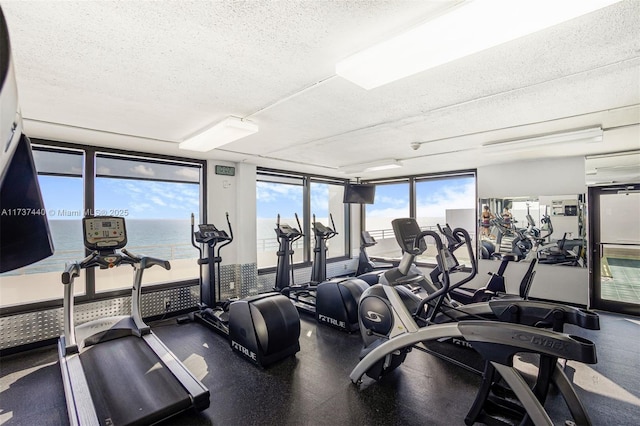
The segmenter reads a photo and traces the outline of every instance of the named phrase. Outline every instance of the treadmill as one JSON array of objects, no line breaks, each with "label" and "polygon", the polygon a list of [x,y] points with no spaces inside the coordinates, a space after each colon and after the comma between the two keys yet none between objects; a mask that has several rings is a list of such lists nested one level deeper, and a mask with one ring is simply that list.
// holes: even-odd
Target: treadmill
[{"label": "treadmill", "polygon": [[[209,405],[210,392],[151,331],[150,327],[143,322],[140,312],[141,286],[144,269],[157,265],[170,270],[170,262],[149,257],[139,257],[123,249],[127,242],[125,220],[121,217],[84,217],[83,222],[84,245],[92,253],[82,261],[67,264],[61,280],[65,286],[63,307],[64,315],[64,333],[59,340],[59,357],[69,418],[71,425],[107,425],[154,424],[188,409],[205,410]],[[97,267],[103,269],[130,264],[134,269],[134,278],[131,302],[131,315],[100,318],[75,327],[73,313],[74,301],[73,282],[82,269]]]}]

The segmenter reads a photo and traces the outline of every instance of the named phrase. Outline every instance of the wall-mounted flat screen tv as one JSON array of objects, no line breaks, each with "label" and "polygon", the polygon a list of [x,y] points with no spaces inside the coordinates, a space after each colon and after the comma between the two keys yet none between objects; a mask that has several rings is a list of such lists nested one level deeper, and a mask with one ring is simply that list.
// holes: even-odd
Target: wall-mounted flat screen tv
[{"label": "wall-mounted flat screen tv", "polygon": [[353,204],[373,204],[375,196],[375,185],[371,184],[350,184],[348,183],[345,185],[343,202]]}]

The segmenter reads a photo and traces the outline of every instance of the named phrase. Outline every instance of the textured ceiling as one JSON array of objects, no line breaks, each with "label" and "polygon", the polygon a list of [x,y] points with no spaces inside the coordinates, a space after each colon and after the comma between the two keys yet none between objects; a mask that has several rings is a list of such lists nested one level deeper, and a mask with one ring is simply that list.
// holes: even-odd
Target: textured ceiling
[{"label": "textured ceiling", "polygon": [[[335,75],[334,64],[345,57],[446,10],[459,1],[68,1],[0,1],[1,5],[9,24],[25,130],[31,136],[182,156],[254,163],[262,166],[340,176],[338,167],[387,159],[403,159],[404,169],[357,174],[365,178],[464,169],[523,158],[591,154],[640,148],[638,140],[552,146],[500,155],[484,155],[481,143],[595,126],[610,128],[640,123],[640,0],[629,0],[531,35],[381,87],[369,92]],[[178,141],[229,115],[249,118],[261,127],[256,134],[204,154],[177,149]],[[418,150],[411,149],[410,142],[423,142]]]}]

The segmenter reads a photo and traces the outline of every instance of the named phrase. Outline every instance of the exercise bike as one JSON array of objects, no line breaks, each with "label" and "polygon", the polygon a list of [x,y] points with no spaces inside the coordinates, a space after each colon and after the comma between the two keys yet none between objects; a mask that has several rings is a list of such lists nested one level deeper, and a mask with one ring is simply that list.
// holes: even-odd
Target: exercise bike
[{"label": "exercise bike", "polygon": [[[227,212],[226,217],[229,233],[211,224],[201,224],[195,232],[194,215],[191,215],[191,236],[192,244],[199,252],[198,266],[200,264],[200,299],[199,310],[194,313],[194,319],[228,337],[232,350],[251,362],[264,367],[295,354],[299,351],[300,319],[297,311],[291,304],[287,298],[276,292],[265,293],[236,300],[220,301],[220,265],[222,261],[219,250],[233,242],[233,232]],[[205,246],[204,250],[196,242]]]}]

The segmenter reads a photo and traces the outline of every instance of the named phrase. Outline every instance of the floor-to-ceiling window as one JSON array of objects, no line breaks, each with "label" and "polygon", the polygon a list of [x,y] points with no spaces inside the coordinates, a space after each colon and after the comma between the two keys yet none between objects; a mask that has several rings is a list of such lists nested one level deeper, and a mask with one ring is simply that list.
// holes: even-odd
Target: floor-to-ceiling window
[{"label": "floor-to-ceiling window", "polygon": [[[0,301],[1,306],[5,307],[62,298],[63,288],[60,277],[66,263],[84,258],[84,248],[82,242],[82,228],[81,219],[84,213],[83,194],[83,179],[84,153],[79,150],[54,150],[43,147],[33,147],[33,155],[45,208],[55,249],[54,255],[33,264],[0,275],[0,282],[2,294]],[[74,290],[77,295],[85,293],[85,287],[82,279],[78,279]]]},{"label": "floor-to-ceiling window", "polygon": [[[295,176],[280,176],[269,174],[260,174],[256,183],[257,241],[257,268],[275,267],[277,262],[278,242],[275,231],[278,221],[282,224],[286,224],[304,233],[305,222],[304,217],[304,178]],[[293,262],[297,263],[305,261],[304,239],[300,238],[292,244],[294,253]]]},{"label": "floor-to-ceiling window", "polygon": [[[190,213],[195,213],[197,224],[203,213],[205,162],[198,160],[189,160],[103,149],[97,150],[93,147],[32,139],[34,160],[55,250],[54,255],[28,266],[0,275],[1,292],[0,307],[18,312],[26,307],[32,309],[42,303],[52,304],[61,303],[63,288],[60,278],[66,262],[82,260],[86,255],[83,243],[82,218],[88,215],[121,216],[125,218],[128,234],[127,249],[134,253],[170,260],[172,267],[170,272],[158,267],[145,272],[144,285],[193,281],[198,279],[197,250],[190,245]],[[108,270],[85,270],[75,282],[75,294],[83,301],[105,296],[107,291],[114,296],[124,294],[130,290],[132,278],[131,268],[115,268]]]},{"label": "floor-to-ceiling window", "polygon": [[392,221],[397,218],[410,217],[412,216],[410,208],[411,188],[409,180],[406,179],[400,182],[376,183],[374,204],[365,205],[365,225],[364,229],[377,241],[376,245],[369,248],[368,251],[369,256],[387,258],[399,258],[401,254],[400,248],[396,242],[392,227]]},{"label": "floor-to-ceiling window", "polygon": [[[401,251],[395,239],[391,224],[393,219],[404,217],[414,217],[422,229],[438,231],[438,225],[443,226],[449,224],[452,229],[460,227],[468,231],[472,239],[472,244],[475,248],[476,199],[476,179],[473,170],[453,173],[417,176],[385,181],[369,181],[376,185],[375,199],[374,204],[365,206],[364,228],[376,240],[377,244],[366,249],[370,257],[388,259],[401,257]],[[435,261],[435,251],[427,238],[428,251],[417,260],[431,263]],[[461,259],[468,259],[468,250],[460,249],[455,255]]]},{"label": "floor-to-ceiling window", "polygon": [[257,239],[256,243],[258,264],[259,269],[276,267],[279,244],[275,231],[277,220],[299,230],[305,235],[294,242],[293,247],[294,252],[293,263],[300,264],[311,261],[314,241],[312,221],[314,220],[332,228],[338,233],[327,242],[327,259],[345,258],[348,254],[349,230],[349,219],[348,210],[343,202],[344,180],[269,170],[259,168],[256,185]]},{"label": "floor-to-ceiling window", "polygon": [[[125,217],[128,237],[127,249],[134,253],[169,260],[172,267],[168,272],[159,268],[152,268],[145,272],[144,279],[145,285],[199,278],[199,271],[197,261],[198,252],[191,244],[190,215],[194,213],[195,223],[199,223],[200,207],[200,188],[201,170],[198,165],[127,157],[117,155],[100,153],[96,156],[95,203],[95,213]],[[96,270],[96,291],[100,292],[130,287],[128,272],[120,269]]]},{"label": "floor-to-ceiling window", "polygon": [[[473,248],[475,247],[476,189],[475,175],[470,174],[438,177],[424,177],[416,178],[416,200],[415,205],[416,210],[415,217],[422,229],[438,230],[438,224],[442,227],[449,225],[451,229],[462,228],[467,231],[472,239]],[[461,248],[455,254],[459,260],[469,260],[468,250]],[[433,258],[431,249],[429,258]]]},{"label": "floor-to-ceiling window", "polygon": [[327,248],[327,258],[332,258],[345,256],[345,246],[347,233],[345,209],[345,204],[343,203],[344,185],[313,181],[310,181],[310,202],[312,216],[315,216],[316,221],[331,228],[338,233],[326,242]]}]

